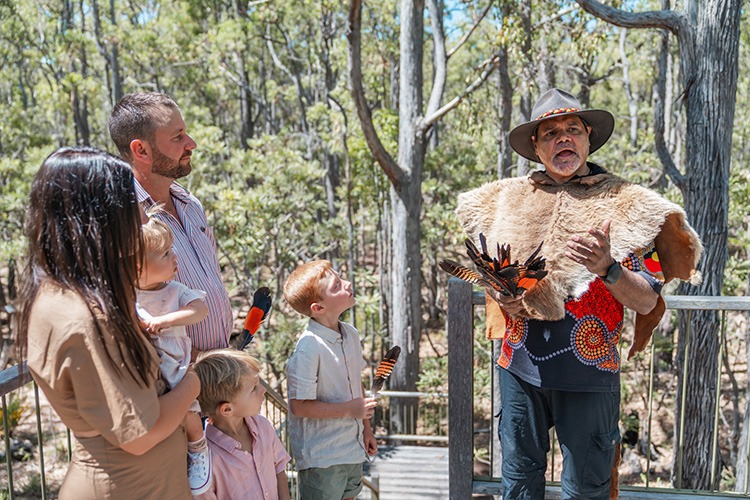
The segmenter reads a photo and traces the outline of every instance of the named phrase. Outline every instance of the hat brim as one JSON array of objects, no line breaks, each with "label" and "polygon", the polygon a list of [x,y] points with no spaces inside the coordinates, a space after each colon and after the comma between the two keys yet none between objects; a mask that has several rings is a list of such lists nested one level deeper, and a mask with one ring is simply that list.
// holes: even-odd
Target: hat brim
[{"label": "hat brim", "polygon": [[592,129],[589,137],[590,147],[589,154],[593,153],[606,143],[612,134],[614,127],[614,118],[612,114],[604,110],[592,109],[568,113],[554,115],[522,124],[514,128],[509,135],[509,142],[514,151],[520,155],[534,162],[541,163],[541,161],[535,152],[533,143],[531,139],[532,135],[538,124],[547,119],[568,115],[576,115],[581,117]]}]

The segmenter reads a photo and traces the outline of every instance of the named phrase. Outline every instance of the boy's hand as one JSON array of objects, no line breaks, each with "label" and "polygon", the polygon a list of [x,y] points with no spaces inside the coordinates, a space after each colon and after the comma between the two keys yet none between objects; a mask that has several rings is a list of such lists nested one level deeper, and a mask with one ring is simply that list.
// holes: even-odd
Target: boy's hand
[{"label": "boy's hand", "polygon": [[373,433],[369,427],[365,427],[363,435],[365,448],[367,454],[371,456],[376,455],[378,450],[377,441]]},{"label": "boy's hand", "polygon": [[350,401],[350,416],[354,418],[363,419],[370,419],[374,414],[377,404],[377,400],[374,398],[357,398]]}]

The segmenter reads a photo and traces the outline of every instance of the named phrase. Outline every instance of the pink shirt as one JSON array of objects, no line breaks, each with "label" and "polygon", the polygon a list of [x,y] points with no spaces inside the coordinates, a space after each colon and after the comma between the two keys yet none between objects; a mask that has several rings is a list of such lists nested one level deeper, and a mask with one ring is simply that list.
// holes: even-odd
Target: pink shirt
[{"label": "pink shirt", "polygon": [[272,425],[264,416],[256,416],[244,418],[253,438],[253,448],[252,453],[243,450],[239,442],[223,433],[217,428],[210,424],[206,427],[206,435],[212,456],[213,482],[211,489],[204,494],[194,498],[205,500],[211,499],[254,500],[265,499],[278,500],[277,474],[283,471],[291,458],[278,438]]}]

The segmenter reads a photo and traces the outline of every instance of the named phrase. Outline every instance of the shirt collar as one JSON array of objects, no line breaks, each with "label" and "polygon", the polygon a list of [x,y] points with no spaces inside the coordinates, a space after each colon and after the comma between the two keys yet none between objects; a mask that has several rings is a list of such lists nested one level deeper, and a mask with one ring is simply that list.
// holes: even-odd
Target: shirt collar
[{"label": "shirt collar", "polygon": [[[236,449],[241,447],[239,442],[233,438],[223,433],[223,432],[213,425],[210,424],[205,427],[206,439],[230,453]],[[257,443],[258,433],[257,428],[252,417],[245,417],[245,423],[250,431],[253,438],[253,443]]]},{"label": "shirt collar", "polygon": [[[187,204],[190,198],[190,194],[188,190],[175,181],[170,186],[170,194],[178,200]],[[134,184],[138,203],[147,203],[154,206],[155,202],[148,193],[138,181],[134,179]]]},{"label": "shirt collar", "polygon": [[343,338],[345,331],[343,325],[343,323],[339,322],[339,327],[341,334],[323,325],[312,319],[310,319],[307,330],[320,337],[330,343],[333,343],[338,340]]},{"label": "shirt collar", "polygon": [[543,185],[561,186],[567,184],[595,185],[603,181],[607,178],[608,172],[600,166],[591,162],[587,162],[587,166],[589,167],[589,173],[582,176],[575,176],[562,184],[559,184],[547,174],[545,170],[538,170],[530,174],[531,181],[536,184]]}]

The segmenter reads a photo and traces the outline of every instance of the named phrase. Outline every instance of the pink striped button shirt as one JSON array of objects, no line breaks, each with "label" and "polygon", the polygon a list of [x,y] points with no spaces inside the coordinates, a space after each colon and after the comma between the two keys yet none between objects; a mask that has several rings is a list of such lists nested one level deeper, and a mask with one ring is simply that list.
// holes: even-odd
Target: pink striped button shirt
[{"label": "pink striped button shirt", "polygon": [[[199,350],[207,350],[227,347],[233,324],[231,304],[220,273],[213,230],[208,224],[201,202],[176,182],[169,187],[180,221],[176,220],[172,215],[162,210],[154,216],[167,224],[174,235],[173,249],[178,259],[178,271],[175,279],[189,288],[206,291],[205,301],[209,311],[207,318],[194,325],[187,326],[187,333],[191,340],[193,347]],[[136,180],[135,186],[138,199],[145,210],[156,203]]]},{"label": "pink striped button shirt", "polygon": [[195,498],[202,500],[219,499],[244,500],[278,500],[278,488],[276,476],[285,469],[291,458],[277,436],[271,423],[264,416],[257,415],[244,418],[253,438],[253,448],[251,453],[242,449],[240,443],[209,423],[206,429],[206,435],[211,452],[213,473],[213,483],[208,492]]}]

